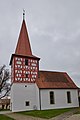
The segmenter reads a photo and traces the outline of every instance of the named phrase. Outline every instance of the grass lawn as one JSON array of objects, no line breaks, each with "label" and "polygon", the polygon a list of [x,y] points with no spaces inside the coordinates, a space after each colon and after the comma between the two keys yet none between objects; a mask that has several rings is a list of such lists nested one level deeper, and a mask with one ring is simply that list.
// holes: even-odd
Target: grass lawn
[{"label": "grass lawn", "polygon": [[0,114],[0,120],[15,120],[11,118],[4,115]]},{"label": "grass lawn", "polygon": [[65,112],[67,112],[73,109],[74,108],[68,108],[64,109],[60,109],[48,110],[44,110],[38,111],[40,110],[33,111],[29,111],[19,112],[19,114],[22,114],[36,117],[44,118],[49,119],[56,116],[61,114]]}]

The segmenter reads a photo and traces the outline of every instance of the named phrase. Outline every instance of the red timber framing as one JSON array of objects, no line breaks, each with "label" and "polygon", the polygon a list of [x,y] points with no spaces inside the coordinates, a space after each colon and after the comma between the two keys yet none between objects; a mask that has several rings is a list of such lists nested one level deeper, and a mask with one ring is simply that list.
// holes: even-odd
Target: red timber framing
[{"label": "red timber framing", "polygon": [[12,82],[25,83],[25,82],[28,83],[34,83],[38,77],[39,67],[39,59],[37,59],[30,57],[26,57],[22,56],[14,55],[11,67],[12,78]]}]

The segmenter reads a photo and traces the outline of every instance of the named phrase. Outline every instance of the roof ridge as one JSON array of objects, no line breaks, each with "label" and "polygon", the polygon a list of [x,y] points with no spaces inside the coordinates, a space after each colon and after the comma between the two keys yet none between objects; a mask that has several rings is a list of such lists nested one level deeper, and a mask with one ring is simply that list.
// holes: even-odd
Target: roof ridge
[{"label": "roof ridge", "polygon": [[47,70],[39,70],[39,72],[52,72],[57,73],[61,73],[68,74],[65,72],[59,71],[55,71],[49,70],[51,71]]}]

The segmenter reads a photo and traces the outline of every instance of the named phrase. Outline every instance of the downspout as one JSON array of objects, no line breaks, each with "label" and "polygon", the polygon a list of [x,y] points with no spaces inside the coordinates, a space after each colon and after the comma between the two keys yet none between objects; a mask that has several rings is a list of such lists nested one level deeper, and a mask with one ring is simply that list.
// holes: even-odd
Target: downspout
[{"label": "downspout", "polygon": [[40,111],[41,109],[41,93],[39,88],[39,101]]}]

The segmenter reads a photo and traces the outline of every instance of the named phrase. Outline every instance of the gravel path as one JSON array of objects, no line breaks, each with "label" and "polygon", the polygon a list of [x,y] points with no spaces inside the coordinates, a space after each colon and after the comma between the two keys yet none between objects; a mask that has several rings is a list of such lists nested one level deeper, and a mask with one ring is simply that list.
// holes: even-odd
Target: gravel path
[{"label": "gravel path", "polygon": [[4,114],[13,113],[11,111],[0,111],[0,114]]},{"label": "gravel path", "polygon": [[45,120],[47,119],[43,119],[30,116],[19,114],[15,113],[11,113],[9,114],[5,114],[8,116],[15,119],[16,120]]},{"label": "gravel path", "polygon": [[73,115],[67,119],[65,120],[80,120],[80,114],[77,114]]}]

